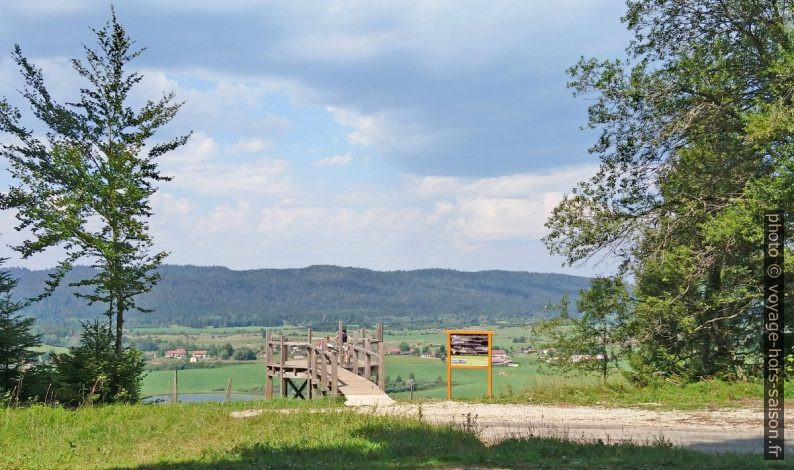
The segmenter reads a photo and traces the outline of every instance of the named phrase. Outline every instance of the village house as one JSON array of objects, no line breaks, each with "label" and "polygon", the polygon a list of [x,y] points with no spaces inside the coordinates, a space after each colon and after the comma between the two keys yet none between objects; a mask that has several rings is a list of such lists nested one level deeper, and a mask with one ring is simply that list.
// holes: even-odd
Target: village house
[{"label": "village house", "polygon": [[206,350],[195,350],[197,351],[192,351],[190,361],[192,363],[198,362],[200,360],[205,359],[209,356]]},{"label": "village house", "polygon": [[505,350],[499,349],[494,349],[491,351],[491,355],[493,359],[503,359],[507,358],[507,353]]},{"label": "village house", "polygon": [[178,349],[170,350],[166,351],[165,356],[167,358],[185,359],[187,352],[184,348],[176,348]]},{"label": "village house", "polygon": [[390,347],[392,348],[387,348],[385,354],[388,355],[400,355],[402,352],[400,348],[398,347]]},{"label": "village house", "polygon": [[588,360],[604,360],[605,356],[602,354],[593,355],[589,355],[575,354],[576,355],[571,355],[570,360],[571,362],[576,363]]},{"label": "village house", "polygon": [[518,366],[507,356],[507,351],[500,349],[493,349],[491,352],[491,364],[494,366]]}]

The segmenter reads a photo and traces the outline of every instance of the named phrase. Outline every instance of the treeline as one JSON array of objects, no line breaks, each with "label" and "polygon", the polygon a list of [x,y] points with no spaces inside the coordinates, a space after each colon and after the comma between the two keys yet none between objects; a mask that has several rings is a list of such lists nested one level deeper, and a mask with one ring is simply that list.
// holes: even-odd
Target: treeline
[{"label": "treeline", "polygon": [[[557,274],[499,271],[464,272],[442,269],[385,272],[334,266],[315,266],[299,269],[265,269],[236,271],[222,267],[207,267],[166,265],[158,269],[162,281],[148,293],[140,296],[139,304],[155,312],[129,316],[128,325],[164,326],[175,324],[195,327],[297,324],[310,324],[315,327],[334,327],[340,317],[349,323],[370,323],[381,320],[393,326],[406,325],[412,326],[525,320],[548,316],[547,305],[558,302],[565,293],[574,294],[587,286],[587,278]],[[74,295],[75,289],[68,284],[96,275],[91,268],[75,267],[50,297],[26,308],[25,313],[36,317],[39,324],[62,325],[75,324],[78,320],[95,318],[102,313],[102,306],[86,306],[84,301]],[[9,273],[20,281],[14,295],[30,296],[41,290],[49,272],[12,268]]]}]

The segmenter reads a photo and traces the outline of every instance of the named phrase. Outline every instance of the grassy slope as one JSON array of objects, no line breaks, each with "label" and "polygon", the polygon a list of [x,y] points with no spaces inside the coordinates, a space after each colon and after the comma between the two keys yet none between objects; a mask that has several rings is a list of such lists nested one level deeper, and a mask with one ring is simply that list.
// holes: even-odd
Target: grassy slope
[{"label": "grassy slope", "polygon": [[[192,404],[111,406],[74,410],[40,406],[17,409],[0,409],[0,468],[142,468],[165,469],[188,468],[400,468],[470,466],[525,468],[659,468],[738,469],[767,468],[760,456],[707,455],[662,445],[644,447],[631,445],[577,444],[548,439],[513,440],[491,447],[484,447],[475,436],[449,427],[435,427],[413,419],[358,414],[329,403],[270,402],[256,405],[267,411],[258,417],[243,419],[229,418],[229,411],[251,405]],[[278,408],[300,407],[287,412]]]}]

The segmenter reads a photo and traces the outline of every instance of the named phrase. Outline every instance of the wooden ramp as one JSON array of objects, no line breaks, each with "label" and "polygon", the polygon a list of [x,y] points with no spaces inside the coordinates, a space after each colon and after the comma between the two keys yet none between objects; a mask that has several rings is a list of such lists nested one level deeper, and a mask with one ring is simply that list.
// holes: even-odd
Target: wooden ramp
[{"label": "wooden ramp", "polygon": [[347,369],[340,369],[339,374],[339,385],[338,390],[346,399],[345,404],[349,406],[377,406],[390,405],[396,402],[375,384],[369,380]]},{"label": "wooden ramp", "polygon": [[279,377],[281,397],[289,397],[310,399],[328,395],[333,396],[341,394],[346,398],[345,404],[349,406],[372,406],[389,405],[395,403],[385,392],[385,384],[383,326],[378,324],[374,338],[366,337],[366,330],[358,330],[347,337],[347,342],[339,349],[340,340],[343,334],[342,322],[339,322],[339,330],[336,341],[330,345],[326,338],[313,343],[311,329],[307,331],[306,341],[292,341],[283,335],[277,340],[273,339],[270,330],[266,334],[266,373],[265,392],[266,398],[273,398],[273,377]]}]

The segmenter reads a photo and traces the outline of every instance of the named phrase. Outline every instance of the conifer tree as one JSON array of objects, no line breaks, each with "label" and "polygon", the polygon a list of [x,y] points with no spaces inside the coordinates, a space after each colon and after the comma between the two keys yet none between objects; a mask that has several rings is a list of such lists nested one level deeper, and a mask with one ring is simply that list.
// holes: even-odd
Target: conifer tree
[{"label": "conifer tree", "polygon": [[7,159],[14,182],[9,191],[0,196],[0,207],[15,209],[19,230],[26,230],[33,235],[15,248],[25,259],[55,246],[67,253],[47,288],[51,291],[73,264],[79,261],[89,263],[99,271],[96,275],[73,284],[89,288],[90,292],[82,295],[90,303],[105,304],[106,325],[113,339],[115,356],[120,360],[124,353],[122,342],[125,314],[132,310],[145,311],[135,300],[138,295],[149,291],[160,277],[155,270],[166,256],[166,252],[154,252],[147,219],[152,213],[150,198],[157,189],[157,183],[171,179],[159,173],[156,158],[186,143],[187,135],[156,143],[150,142],[156,131],[173,119],[181,105],[171,92],[135,111],[128,103],[130,92],[143,79],[140,74],[127,72],[127,65],[144,51],[135,48],[113,11],[111,19],[103,28],[94,31],[97,41],[97,49],[85,48],[85,60],[72,59],[73,69],[88,82],[75,103],[58,103],[47,89],[42,71],[24,57],[19,46],[15,47],[13,56],[26,82],[22,93],[34,115],[47,129],[46,138],[21,125],[21,113],[5,100],[0,100],[0,130],[14,137],[3,145],[0,154]]},{"label": "conifer tree", "polygon": [[[11,293],[18,282],[6,272],[0,270],[0,394],[11,391],[18,384],[23,365],[38,354],[31,349],[40,345],[39,337],[31,331],[34,320],[33,318],[25,318],[18,314],[23,304],[12,299]],[[0,259],[1,265],[6,259]]]}]

